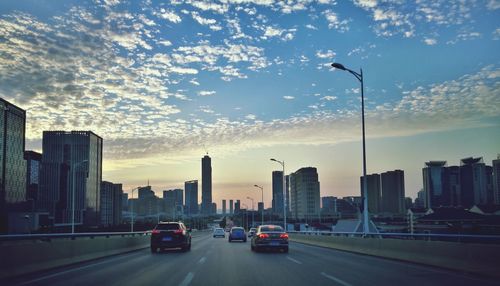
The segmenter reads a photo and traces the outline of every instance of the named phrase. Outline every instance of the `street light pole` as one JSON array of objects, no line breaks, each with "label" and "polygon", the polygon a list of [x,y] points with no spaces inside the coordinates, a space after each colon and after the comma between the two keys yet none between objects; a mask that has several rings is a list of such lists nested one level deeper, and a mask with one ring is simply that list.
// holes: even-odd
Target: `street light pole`
[{"label": "street light pole", "polygon": [[285,162],[274,159],[269,159],[282,165],[282,174],[283,200],[283,204],[284,222],[284,230],[287,231],[287,225],[286,214],[287,210],[286,205],[286,191],[285,172]]},{"label": "street light pole", "polygon": [[249,198],[252,202],[252,228],[254,225],[254,199],[250,197],[247,197],[248,200]]},{"label": "street light pole", "polygon": [[75,187],[76,189],[75,180],[76,176],[75,175],[77,166],[78,166],[84,163],[88,162],[88,160],[82,160],[84,161],[76,162],[74,163],[72,167],[72,222],[71,233],[74,234],[75,230]]},{"label": "street light pole", "polygon": [[364,89],[363,72],[361,68],[359,73],[354,71],[347,68],[341,64],[337,63],[332,63],[331,66],[337,69],[347,71],[353,75],[357,78],[361,85],[361,97],[362,119],[362,131],[363,167],[363,210],[364,208],[363,215],[363,230],[365,237],[369,232],[369,222],[368,201],[367,181],[366,162],[366,156],[365,133],[365,126],[364,103]]},{"label": "street light pole", "polygon": [[264,208],[263,193],[263,187],[258,185],[254,185],[254,187],[256,187],[260,189],[261,189],[262,199],[262,203],[261,218],[261,225],[264,225]]}]

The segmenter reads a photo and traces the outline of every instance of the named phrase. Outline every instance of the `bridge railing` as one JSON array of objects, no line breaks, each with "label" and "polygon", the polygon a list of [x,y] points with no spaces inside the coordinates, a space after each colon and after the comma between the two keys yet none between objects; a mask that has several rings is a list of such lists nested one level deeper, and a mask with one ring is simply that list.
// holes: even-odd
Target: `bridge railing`
[{"label": "bridge railing", "polygon": [[387,238],[395,239],[416,240],[440,241],[485,243],[500,243],[500,235],[482,235],[460,234],[447,234],[425,233],[379,233],[371,232],[367,233],[357,232],[344,232],[322,231],[288,231],[288,233],[293,234],[316,235],[328,236],[351,237]]}]

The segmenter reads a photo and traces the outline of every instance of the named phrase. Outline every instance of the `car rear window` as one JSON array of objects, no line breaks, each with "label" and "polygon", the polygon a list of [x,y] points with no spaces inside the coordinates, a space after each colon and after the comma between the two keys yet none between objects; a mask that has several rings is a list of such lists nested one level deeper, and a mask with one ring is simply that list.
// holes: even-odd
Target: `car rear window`
[{"label": "car rear window", "polygon": [[235,233],[241,233],[245,231],[242,229],[233,229],[232,232]]},{"label": "car rear window", "polygon": [[180,228],[179,224],[158,224],[156,228],[156,229],[161,230],[175,230],[180,229]]},{"label": "car rear window", "polygon": [[261,227],[260,230],[262,232],[283,232],[283,228],[279,226],[263,226],[265,227]]}]

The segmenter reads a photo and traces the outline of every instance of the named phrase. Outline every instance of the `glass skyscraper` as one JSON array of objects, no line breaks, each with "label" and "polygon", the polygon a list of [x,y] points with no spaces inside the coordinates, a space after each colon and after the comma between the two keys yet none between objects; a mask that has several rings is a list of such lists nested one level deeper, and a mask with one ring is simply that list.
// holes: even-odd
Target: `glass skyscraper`
[{"label": "glass skyscraper", "polygon": [[212,175],[211,158],[206,154],[202,159],[202,206],[201,213],[207,215],[212,214]]},{"label": "glass skyscraper", "polygon": [[43,151],[39,198],[38,202],[39,208],[49,212],[55,224],[72,224],[72,196],[74,187],[75,199],[75,224],[83,224],[89,226],[95,226],[100,224],[100,192],[102,177],[102,138],[90,131],[44,131],[42,145]]},{"label": "glass skyscraper", "polygon": [[24,160],[25,140],[26,111],[1,98],[0,99],[0,233],[4,233],[8,232],[8,211],[22,210],[26,201],[26,161]]},{"label": "glass skyscraper", "polygon": [[186,181],[184,191],[185,189],[185,199],[186,211],[188,215],[193,215],[198,214],[198,182],[197,180],[193,180],[191,181]]}]

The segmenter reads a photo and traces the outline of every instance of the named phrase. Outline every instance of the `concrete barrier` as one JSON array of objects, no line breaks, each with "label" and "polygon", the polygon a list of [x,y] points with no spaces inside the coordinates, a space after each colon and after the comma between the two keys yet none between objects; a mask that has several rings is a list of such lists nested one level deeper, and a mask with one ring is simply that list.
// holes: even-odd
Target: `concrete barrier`
[{"label": "concrete barrier", "polygon": [[482,244],[451,242],[412,240],[368,238],[343,237],[316,235],[294,234],[290,234],[290,241],[331,248],[358,253],[411,262],[455,270],[469,273],[473,273],[487,276],[500,277],[500,271],[498,271],[500,263],[500,245],[492,244]]},{"label": "concrete barrier", "polygon": [[71,264],[90,260],[107,256],[145,248],[149,246],[150,236],[140,235],[135,236],[118,236],[87,238],[77,238],[73,240],[68,238],[60,239],[53,239],[49,241],[23,241],[4,243],[0,246],[0,279],[11,277]]}]

